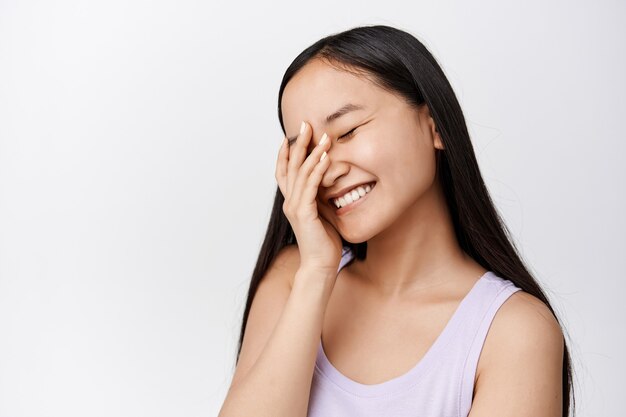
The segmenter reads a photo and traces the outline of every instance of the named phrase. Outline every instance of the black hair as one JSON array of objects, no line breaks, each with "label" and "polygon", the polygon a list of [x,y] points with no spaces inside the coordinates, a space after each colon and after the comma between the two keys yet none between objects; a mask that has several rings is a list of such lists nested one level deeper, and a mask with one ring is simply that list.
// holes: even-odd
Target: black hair
[{"label": "black hair", "polygon": [[[321,59],[336,67],[363,75],[379,86],[402,97],[410,104],[416,106],[427,105],[445,149],[436,149],[436,174],[442,186],[460,248],[484,268],[512,282],[518,287],[545,303],[561,324],[554,310],[539,284],[533,277],[519,255],[506,226],[496,210],[481,175],[461,108],[453,90],[442,69],[427,48],[414,36],[399,29],[383,25],[357,27],[324,37],[301,52],[288,67],[283,77],[278,94],[278,116],[283,132],[285,131],[282,115],[281,102],[284,89],[291,78],[305,65],[313,59]],[[284,197],[277,186],[268,226],[250,282],[238,344],[236,363],[238,362],[250,308],[260,282],[278,253],[286,246],[296,243],[294,232],[282,210]],[[563,416],[568,417],[571,406],[573,412],[575,402],[572,387],[572,366],[568,348],[565,340],[562,370]],[[367,242],[351,243],[342,238],[344,247],[349,247],[357,259],[366,259]]]}]

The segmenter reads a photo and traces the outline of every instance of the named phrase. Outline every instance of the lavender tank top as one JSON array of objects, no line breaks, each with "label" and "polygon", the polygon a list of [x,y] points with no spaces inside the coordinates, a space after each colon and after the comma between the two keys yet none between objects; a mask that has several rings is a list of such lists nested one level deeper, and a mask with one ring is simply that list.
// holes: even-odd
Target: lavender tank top
[{"label": "lavender tank top", "polygon": [[[332,365],[326,356],[321,341],[319,343],[308,408],[308,417],[467,417],[471,407],[476,369],[481,350],[491,323],[499,307],[514,293],[521,289],[489,270],[475,284],[461,302],[442,332],[420,361],[405,374],[382,383],[369,385],[359,383],[345,376]],[[354,257],[348,247],[344,247],[338,272]]]}]

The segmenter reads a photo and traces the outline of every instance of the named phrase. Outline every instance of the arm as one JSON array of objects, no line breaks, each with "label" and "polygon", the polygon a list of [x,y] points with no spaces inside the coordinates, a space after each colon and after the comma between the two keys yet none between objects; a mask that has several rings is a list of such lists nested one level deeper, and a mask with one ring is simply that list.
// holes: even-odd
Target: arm
[{"label": "arm", "polygon": [[[334,280],[319,276],[319,272],[299,269],[295,273],[293,266],[300,263],[293,257],[299,257],[297,248],[291,248],[286,256],[291,258],[283,263],[282,274],[277,267],[269,271],[260,284],[252,304],[236,373],[218,417],[252,416],[259,417],[294,417],[306,417],[317,349],[322,329],[324,315]],[[293,278],[293,289],[288,287]]]},{"label": "arm", "polygon": [[511,296],[502,306],[494,318],[482,351],[477,370],[477,377],[472,406],[468,417],[562,417],[562,391],[563,335],[560,326],[546,305],[532,295],[519,291]]}]

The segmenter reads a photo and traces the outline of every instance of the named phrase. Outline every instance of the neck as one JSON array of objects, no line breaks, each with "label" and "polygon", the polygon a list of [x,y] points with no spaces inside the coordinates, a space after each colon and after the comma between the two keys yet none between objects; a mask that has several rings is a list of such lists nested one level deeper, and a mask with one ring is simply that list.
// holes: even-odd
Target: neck
[{"label": "neck", "polygon": [[418,291],[449,282],[455,279],[460,279],[459,271],[474,261],[459,247],[442,189],[436,181],[430,191],[407,210],[389,227],[383,232],[368,240],[366,260],[354,263],[353,271],[362,279],[364,284],[374,291],[379,296],[387,300],[397,300]]}]

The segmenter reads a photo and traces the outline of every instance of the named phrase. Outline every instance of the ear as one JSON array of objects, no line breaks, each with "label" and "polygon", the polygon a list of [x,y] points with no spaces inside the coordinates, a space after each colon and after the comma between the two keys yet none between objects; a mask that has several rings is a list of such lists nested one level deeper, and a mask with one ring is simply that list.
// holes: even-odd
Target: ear
[{"label": "ear", "polygon": [[441,137],[438,132],[433,118],[429,116],[429,125],[431,129],[431,135],[433,136],[434,146],[436,149],[440,149],[441,150],[445,149]]},{"label": "ear", "polygon": [[441,137],[438,132],[435,122],[431,115],[427,105],[426,106],[425,102],[422,108],[427,121],[428,128],[433,139],[433,146],[437,149],[441,150],[445,149]]},{"label": "ear", "polygon": [[428,130],[430,130],[430,134],[433,138],[433,146],[437,149],[444,149],[443,140],[441,140],[441,136],[437,130],[437,126],[435,124],[435,119],[433,119],[428,108],[428,106],[424,105],[428,122]]}]

